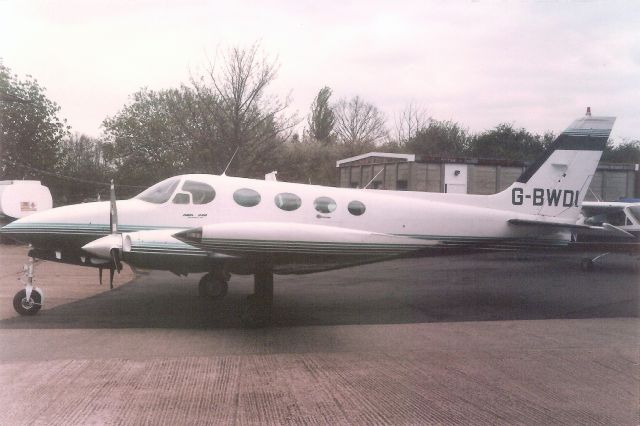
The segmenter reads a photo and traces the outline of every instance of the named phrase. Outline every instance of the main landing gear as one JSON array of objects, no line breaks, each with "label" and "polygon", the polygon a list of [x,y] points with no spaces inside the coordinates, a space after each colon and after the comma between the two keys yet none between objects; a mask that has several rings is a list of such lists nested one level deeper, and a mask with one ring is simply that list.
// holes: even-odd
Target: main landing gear
[{"label": "main landing gear", "polygon": [[[254,273],[254,293],[248,296],[242,302],[240,308],[240,318],[243,326],[249,328],[257,328],[266,326],[270,323],[273,301],[273,271],[266,267]],[[206,274],[201,278],[198,286],[199,296],[208,299],[216,300],[224,297],[227,293],[230,274],[223,269],[214,269],[213,271]]]},{"label": "main landing gear", "polygon": [[604,253],[592,258],[583,258],[581,261],[581,269],[584,271],[589,272],[593,271],[597,261],[602,258],[610,254],[608,253]]},{"label": "main landing gear", "polygon": [[44,296],[41,289],[33,287],[34,265],[34,259],[30,258],[29,262],[24,267],[24,271],[26,280],[25,284],[25,288],[16,293],[13,299],[13,305],[15,310],[21,315],[28,315],[26,316],[35,315],[40,310],[44,301]]},{"label": "main landing gear", "polygon": [[257,328],[266,326],[271,322],[273,299],[273,272],[269,269],[257,271],[254,275],[254,293],[246,297],[241,306],[241,321],[243,326],[250,328]]},{"label": "main landing gear", "polygon": [[224,298],[226,296],[228,289],[228,282],[230,277],[228,273],[220,269],[206,274],[200,280],[198,288],[199,296],[204,298],[216,300]]}]

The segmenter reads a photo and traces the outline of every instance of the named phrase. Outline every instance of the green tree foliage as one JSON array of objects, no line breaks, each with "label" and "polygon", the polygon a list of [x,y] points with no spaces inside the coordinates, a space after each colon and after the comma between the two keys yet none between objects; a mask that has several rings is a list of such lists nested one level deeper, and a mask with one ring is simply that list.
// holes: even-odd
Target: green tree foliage
[{"label": "green tree foliage", "polygon": [[543,152],[546,147],[554,138],[553,134],[549,133],[544,135],[532,134],[523,128],[515,129],[512,124],[501,124],[492,129],[481,133],[472,138],[468,150],[468,155],[481,158],[490,158],[514,160],[526,161],[530,161],[536,158]]},{"label": "green tree foliage", "polygon": [[[138,183],[142,185],[148,185],[169,176],[190,170],[191,158],[208,158],[208,152],[200,151],[199,156],[192,156],[197,131],[207,128],[206,123],[199,122],[200,126],[192,125],[190,112],[195,96],[191,89],[183,86],[179,89],[173,89],[157,91],[143,89],[132,95],[132,101],[115,115],[104,120],[105,140],[104,152],[107,160],[117,171],[117,181],[121,183]],[[200,116],[194,113],[193,120],[199,121]]]},{"label": "green tree foliage", "polygon": [[328,185],[332,186],[336,184],[337,174],[336,163],[337,159],[344,158],[344,146],[334,144],[330,145],[326,145],[314,139],[304,142],[289,142],[285,144],[285,149],[283,152],[285,161],[280,165],[278,177],[281,180],[292,182],[321,185]]},{"label": "green tree foliage", "polygon": [[427,125],[416,130],[414,136],[407,141],[404,148],[408,152],[414,153],[422,156],[441,157],[451,157],[462,156],[466,154],[469,148],[470,136],[468,130],[457,123],[452,121],[441,121],[433,119],[429,119]]},{"label": "green tree foliage", "polygon": [[[118,113],[103,120],[104,136],[99,141],[83,135],[70,135],[66,122],[58,117],[60,107],[46,97],[44,88],[31,76],[21,80],[0,62],[0,179],[34,178],[40,180],[51,189],[57,204],[95,198],[98,192],[107,196],[109,179],[115,175],[120,198],[132,195],[147,186],[167,177],[182,173],[221,173],[237,148],[238,153],[227,173],[231,175],[260,178],[267,172],[278,170],[280,179],[294,182],[333,185],[337,182],[336,160],[370,151],[405,152],[428,156],[457,157],[461,156],[532,161],[553,141],[553,134],[537,135],[509,124],[501,124],[488,131],[472,134],[458,122],[428,119],[425,109],[411,104],[396,118],[394,137],[390,140],[384,115],[377,107],[357,97],[330,105],[331,89],[326,87],[320,90],[313,103],[302,140],[290,137],[291,130],[297,123],[295,116],[287,115],[288,99],[269,95],[267,91],[277,74],[278,63],[262,55],[258,45],[247,48],[232,48],[219,57],[204,76],[195,77],[179,87],[160,90],[140,89]],[[640,163],[640,141],[632,140],[608,145],[601,159],[606,162]]]},{"label": "green tree foliage", "polygon": [[626,140],[619,144],[615,145],[608,143],[603,153],[601,161],[606,162],[640,164],[640,140],[632,140],[630,141]]},{"label": "green tree foliage", "polygon": [[51,173],[55,171],[59,159],[62,140],[68,135],[69,127],[66,122],[58,117],[60,107],[45,95],[45,90],[33,77],[28,76],[24,79],[20,79],[7,67],[0,63],[0,160],[0,179],[18,179],[29,178],[42,180],[46,185],[52,175],[43,175],[42,172]]},{"label": "green tree foliage", "polygon": [[59,159],[56,169],[59,175],[57,186],[59,199],[57,201],[63,204],[96,200],[99,193],[103,196],[108,196],[108,188],[105,184],[110,180],[110,170],[106,167],[103,157],[103,145],[101,140],[92,138],[86,135],[74,134],[62,141]]},{"label": "green tree foliage", "polygon": [[311,105],[311,109],[308,121],[309,132],[311,137],[326,144],[332,141],[333,132],[336,119],[335,114],[329,102],[332,92],[330,88],[325,86],[319,92]]},{"label": "green tree foliage", "polygon": [[[308,119],[309,130],[304,133],[301,141],[294,137],[284,145],[283,160],[278,169],[280,179],[293,182],[327,185],[335,185],[337,180],[336,160],[375,150],[391,148],[392,143],[387,138],[386,120],[383,114],[373,105],[356,96],[350,100],[341,100],[333,109],[328,102],[332,91],[326,87],[320,90],[311,107],[311,113]],[[398,146],[394,144],[392,149],[399,150]],[[332,143],[335,139],[340,143]]]}]

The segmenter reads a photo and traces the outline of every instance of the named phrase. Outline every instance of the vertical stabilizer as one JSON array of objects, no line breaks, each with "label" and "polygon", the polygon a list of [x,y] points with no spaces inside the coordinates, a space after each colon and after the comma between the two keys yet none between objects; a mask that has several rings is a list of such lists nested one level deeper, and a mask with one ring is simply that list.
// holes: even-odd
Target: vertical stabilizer
[{"label": "vertical stabilizer", "polygon": [[578,218],[581,205],[592,179],[614,123],[616,117],[601,117],[591,116],[589,109],[585,116],[576,120],[563,132],[557,138],[533,164],[529,166],[511,187],[494,196],[499,207],[519,213],[540,215],[573,220]]}]

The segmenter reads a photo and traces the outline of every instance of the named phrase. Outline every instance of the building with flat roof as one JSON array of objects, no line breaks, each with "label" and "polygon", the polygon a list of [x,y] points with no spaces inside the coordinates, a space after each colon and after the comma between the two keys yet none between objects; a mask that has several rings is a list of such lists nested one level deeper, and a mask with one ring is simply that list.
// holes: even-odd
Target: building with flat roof
[{"label": "building with flat roof", "polygon": [[[336,164],[339,176],[338,186],[343,187],[401,190],[479,194],[490,194],[502,191],[511,185],[529,164],[521,161],[458,157],[432,157],[393,153],[371,152],[366,154],[338,160]],[[591,200],[613,201],[623,198],[639,197],[640,183],[639,165],[635,164],[600,163],[591,183],[586,199]]]}]

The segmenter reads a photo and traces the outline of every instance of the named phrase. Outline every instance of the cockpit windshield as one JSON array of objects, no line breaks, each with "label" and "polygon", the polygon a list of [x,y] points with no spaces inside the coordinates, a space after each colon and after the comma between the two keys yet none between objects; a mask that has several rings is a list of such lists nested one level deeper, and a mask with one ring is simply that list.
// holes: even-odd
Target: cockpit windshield
[{"label": "cockpit windshield", "polygon": [[160,204],[167,202],[175,190],[177,186],[180,181],[180,178],[169,178],[154,185],[144,191],[133,198],[144,200],[151,203]]}]

